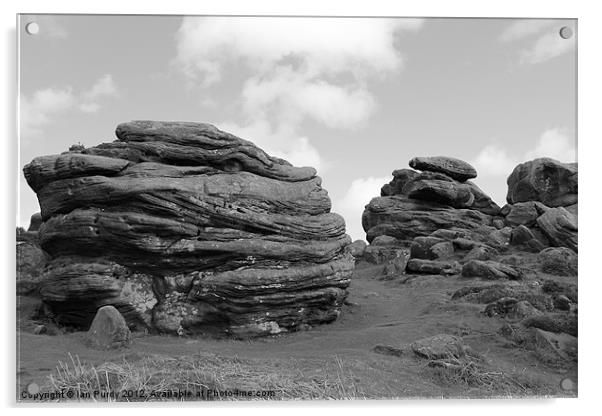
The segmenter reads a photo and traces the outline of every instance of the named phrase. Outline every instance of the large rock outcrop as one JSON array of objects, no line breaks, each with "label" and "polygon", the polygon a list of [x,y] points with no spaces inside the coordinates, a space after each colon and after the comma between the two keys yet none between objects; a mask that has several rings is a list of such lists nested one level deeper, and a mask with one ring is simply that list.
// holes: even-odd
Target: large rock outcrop
[{"label": "large rock outcrop", "polygon": [[353,257],[345,249],[350,242],[342,216],[330,212],[331,202],[314,168],[293,166],[284,160],[270,156],[251,143],[206,124],[194,123],[137,121],[118,125],[116,132],[118,140],[80,151],[36,158],[24,168],[25,177],[38,196],[43,222],[39,229],[40,245],[51,257],[40,294],[60,323],[88,328],[99,306],[114,305],[131,325],[172,333],[224,333],[242,337],[280,333],[334,320],[339,314],[354,265]]}]

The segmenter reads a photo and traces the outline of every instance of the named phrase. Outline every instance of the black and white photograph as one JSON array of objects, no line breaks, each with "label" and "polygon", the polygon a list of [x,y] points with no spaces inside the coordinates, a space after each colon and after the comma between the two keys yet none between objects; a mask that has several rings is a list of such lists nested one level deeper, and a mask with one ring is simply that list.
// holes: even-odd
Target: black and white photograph
[{"label": "black and white photograph", "polygon": [[578,19],[574,17],[480,17],[46,14],[21,13],[17,18],[17,175],[16,226],[16,296],[16,351],[16,403],[62,403],[270,401],[577,398],[578,394],[578,179],[577,95]]}]

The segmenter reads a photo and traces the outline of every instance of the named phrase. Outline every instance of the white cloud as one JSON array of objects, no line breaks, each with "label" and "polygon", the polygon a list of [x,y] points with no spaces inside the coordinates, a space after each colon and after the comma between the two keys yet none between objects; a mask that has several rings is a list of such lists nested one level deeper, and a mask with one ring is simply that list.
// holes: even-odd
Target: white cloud
[{"label": "white cloud", "polygon": [[507,150],[497,144],[489,144],[483,148],[475,158],[471,162],[474,166],[479,174],[494,175],[508,175],[516,165],[516,160],[508,155]]},{"label": "white cloud", "polygon": [[46,36],[53,38],[60,39],[64,39],[68,37],[68,33],[64,26],[59,23],[56,17],[48,15],[40,15],[33,17],[29,20],[36,22],[39,26],[40,30],[39,35]]},{"label": "white cloud", "polygon": [[576,142],[572,139],[560,129],[554,128],[545,131],[539,138],[535,148],[526,153],[524,160],[529,160],[541,157],[549,157],[564,162],[573,162],[577,161],[577,151]]},{"label": "white cloud", "polygon": [[531,47],[522,51],[520,59],[522,63],[527,63],[534,64],[546,61],[561,55],[574,49],[576,44],[576,38],[574,36],[569,39],[563,39],[556,30],[550,33],[546,33],[539,37]]},{"label": "white cloud", "polygon": [[97,102],[107,97],[117,96],[117,91],[111,75],[107,74],[100,78],[88,89],[80,93],[75,92],[72,87],[68,86],[61,88],[47,88],[38,90],[29,96],[25,94],[21,94],[20,99],[20,130],[22,139],[26,139],[32,137],[40,136],[42,132],[42,127],[50,123],[53,117],[70,110],[77,109],[85,113],[96,113],[102,106]]},{"label": "white cloud", "polygon": [[551,26],[557,23],[557,21],[545,19],[518,19],[511,24],[504,30],[500,36],[500,40],[503,42],[515,41],[529,36],[537,34]]},{"label": "white cloud", "polygon": [[542,157],[549,157],[565,163],[570,162],[576,162],[577,156],[575,141],[562,129],[558,128],[553,128],[545,130],[537,140],[534,147],[521,155],[510,155],[504,147],[497,143],[488,145],[483,148],[471,162],[476,168],[479,175],[502,176],[507,176],[511,173],[515,166],[520,163]]},{"label": "white cloud", "polygon": [[518,54],[519,63],[524,64],[535,64],[547,61],[561,55],[574,49],[576,44],[576,35],[568,39],[564,39],[560,36],[559,31],[562,26],[566,26],[570,27],[574,30],[573,25],[565,21],[557,20],[535,19],[527,19],[516,21],[507,27],[500,36],[500,42],[530,41],[530,44],[521,48]]},{"label": "white cloud", "polygon": [[383,185],[390,182],[393,177],[366,177],[364,178],[358,178],[353,181],[342,199],[333,201],[333,211],[338,213],[345,218],[347,233],[351,236],[353,240],[360,239],[365,239],[366,234],[361,225],[361,218],[365,207],[373,197],[380,196],[380,190]]},{"label": "white cloud", "polygon": [[41,89],[33,93],[31,97],[22,94],[20,101],[20,124],[21,134],[25,136],[35,136],[41,133],[40,127],[50,122],[50,117],[58,113],[60,113],[72,107],[76,101],[75,96],[70,86],[62,89],[54,88]]},{"label": "white cloud", "polygon": [[300,125],[307,118],[331,128],[351,129],[363,126],[376,109],[376,100],[368,89],[368,81],[400,70],[403,64],[402,56],[393,44],[398,33],[417,31],[424,23],[420,19],[319,18],[219,17],[184,17],[177,34],[177,54],[172,64],[186,75],[188,79],[204,89],[223,81],[231,68],[247,71],[238,100],[242,112],[240,120],[221,124],[237,130],[244,137],[259,143],[266,142],[265,148],[297,165],[299,161],[317,163],[324,168],[324,162],[308,137],[298,133]]}]

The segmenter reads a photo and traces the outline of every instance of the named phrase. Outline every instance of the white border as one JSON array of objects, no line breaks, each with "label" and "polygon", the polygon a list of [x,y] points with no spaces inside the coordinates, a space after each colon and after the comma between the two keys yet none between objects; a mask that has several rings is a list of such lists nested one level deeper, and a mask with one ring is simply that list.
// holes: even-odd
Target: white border
[{"label": "white border", "polygon": [[[581,294],[579,360],[579,399],[533,401],[404,401],[392,403],[375,402],[278,404],[269,406],[248,405],[244,410],[240,405],[215,405],[188,409],[198,413],[229,409],[234,413],[247,412],[264,415],[268,413],[306,414],[318,410],[365,413],[368,407],[377,407],[379,412],[405,412],[494,415],[527,410],[549,414],[576,414],[596,408],[600,374],[600,344],[599,304],[601,271],[596,259],[600,246],[598,213],[599,209],[599,158],[601,75],[600,49],[602,18],[594,1],[544,1],[508,0],[495,2],[474,0],[394,2],[357,0],[336,1],[318,0],[287,1],[269,0],[208,1],[150,0],[143,1],[105,0],[94,2],[71,0],[2,0],[0,16],[4,37],[4,56],[2,68],[3,98],[0,102],[4,133],[2,141],[4,200],[2,207],[3,264],[4,302],[3,327],[4,331],[2,375],[0,389],[5,406],[14,406],[15,380],[15,321],[14,294],[15,252],[14,235],[16,212],[16,184],[19,171],[16,161],[16,40],[15,31],[16,13],[99,13],[128,14],[215,14],[260,15],[412,16],[467,17],[556,17],[579,19],[579,159],[581,171],[580,214],[580,278]],[[57,411],[62,414],[73,409],[28,409],[35,412]],[[163,413],[165,405],[136,411]],[[104,412],[106,409],[86,409],[86,412]]]}]

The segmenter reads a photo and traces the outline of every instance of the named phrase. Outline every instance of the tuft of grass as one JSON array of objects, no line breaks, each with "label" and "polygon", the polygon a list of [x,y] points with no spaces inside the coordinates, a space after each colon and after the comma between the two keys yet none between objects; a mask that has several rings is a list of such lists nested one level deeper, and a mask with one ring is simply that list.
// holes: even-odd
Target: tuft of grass
[{"label": "tuft of grass", "polygon": [[[49,388],[54,391],[72,392],[71,399],[102,401],[234,400],[345,399],[366,398],[365,393],[356,383],[357,378],[338,355],[323,371],[307,375],[293,365],[284,366],[277,361],[269,362],[244,361],[236,357],[223,357],[212,355],[199,355],[173,358],[160,356],[147,357],[135,362],[124,360],[120,362],[108,362],[97,366],[79,361],[79,357],[69,354],[69,360],[58,364],[54,373],[49,376]],[[183,396],[177,392],[191,392],[192,396]]]},{"label": "tuft of grass", "polygon": [[477,388],[482,391],[491,395],[508,396],[518,396],[547,395],[553,393],[543,381],[522,373],[511,373],[487,368],[484,364],[468,359],[461,360],[436,360],[428,362],[426,372],[436,384],[446,387],[455,387],[462,385],[471,388]]}]

